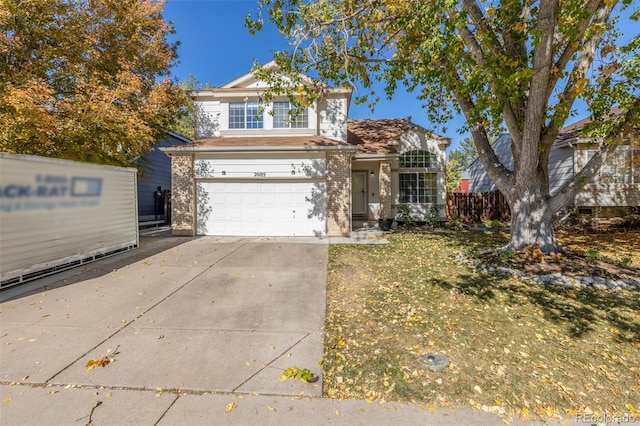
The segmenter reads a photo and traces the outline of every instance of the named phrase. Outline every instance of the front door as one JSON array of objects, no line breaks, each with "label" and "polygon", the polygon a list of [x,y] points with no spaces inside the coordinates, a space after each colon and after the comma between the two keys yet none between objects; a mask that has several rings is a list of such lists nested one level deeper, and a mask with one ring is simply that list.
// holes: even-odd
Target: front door
[{"label": "front door", "polygon": [[352,215],[367,215],[367,172],[352,172]]}]

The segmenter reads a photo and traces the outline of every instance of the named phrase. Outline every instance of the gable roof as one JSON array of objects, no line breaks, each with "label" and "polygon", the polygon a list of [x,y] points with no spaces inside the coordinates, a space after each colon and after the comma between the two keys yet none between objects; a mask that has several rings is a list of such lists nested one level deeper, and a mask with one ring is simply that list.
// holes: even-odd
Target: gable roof
[{"label": "gable roof", "polygon": [[[217,87],[200,89],[188,91],[188,95],[192,98],[206,98],[229,95],[234,96],[256,96],[266,91],[268,87],[264,82],[257,79],[252,70],[224,84]],[[335,87],[323,86],[328,93],[344,93],[350,95],[353,90],[342,87]],[[263,68],[271,70],[277,70],[276,60],[272,60],[260,66]],[[311,85],[315,83],[312,78],[304,74],[298,74],[304,84]],[[282,79],[289,81],[287,74],[281,73]]]},{"label": "gable roof", "polygon": [[[253,70],[249,72],[238,77],[227,83],[220,86],[219,85],[219,89],[239,89],[246,88],[250,85],[259,81],[254,76]],[[269,70],[277,70],[278,68],[275,60],[272,60],[260,66],[262,68]],[[299,74],[299,77],[305,82],[312,85],[313,81],[312,78],[304,74]],[[282,78],[289,80],[287,75],[281,74]]]},{"label": "gable roof", "polygon": [[[562,128],[559,132],[555,142],[554,143],[558,144],[562,144],[566,145],[567,143],[575,141],[581,138],[581,133],[583,129],[586,125],[592,121],[592,117],[590,116],[568,125]],[[609,112],[609,116],[616,116],[621,114],[622,110],[618,107],[613,107]]]},{"label": "gable roof", "polygon": [[435,134],[411,122],[411,117],[406,118],[372,119],[351,119],[347,120],[347,143],[358,147],[358,154],[370,154],[385,155],[398,153],[396,140],[409,131],[416,129],[424,132],[430,137],[443,141],[447,146],[451,140]]}]

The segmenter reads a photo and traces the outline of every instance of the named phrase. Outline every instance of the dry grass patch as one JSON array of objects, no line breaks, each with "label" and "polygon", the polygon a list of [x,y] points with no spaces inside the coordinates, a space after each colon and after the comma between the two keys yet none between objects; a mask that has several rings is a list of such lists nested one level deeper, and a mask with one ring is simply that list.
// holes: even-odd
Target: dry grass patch
[{"label": "dry grass patch", "polygon": [[[325,327],[324,392],[327,397],[413,402],[427,407],[446,406],[469,406],[500,414],[506,419],[515,416],[530,418],[566,417],[589,412],[640,415],[640,293],[628,291],[607,292],[539,286],[512,278],[482,275],[455,260],[457,254],[504,244],[506,235],[493,233],[435,232],[423,234],[393,234],[388,245],[352,246],[330,245],[327,317]],[[422,367],[417,360],[422,355],[433,352],[449,355],[451,362],[446,370],[434,372]]]},{"label": "dry grass patch", "polygon": [[640,231],[636,230],[604,229],[601,231],[591,232],[557,231],[557,237],[559,242],[568,249],[577,253],[584,253],[589,250],[596,250],[604,256],[621,263],[625,259],[630,259],[630,263],[637,266],[640,265]]}]

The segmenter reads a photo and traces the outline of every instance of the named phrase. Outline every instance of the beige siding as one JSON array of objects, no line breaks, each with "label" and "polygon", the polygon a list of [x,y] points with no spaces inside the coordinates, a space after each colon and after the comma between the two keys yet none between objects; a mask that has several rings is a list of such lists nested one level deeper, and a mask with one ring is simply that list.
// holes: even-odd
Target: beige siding
[{"label": "beige siding", "polygon": [[195,220],[194,193],[195,189],[194,178],[194,159],[192,154],[184,155],[174,155],[172,157],[172,234],[179,236],[191,236],[195,235]]},{"label": "beige siding", "polygon": [[319,111],[319,135],[325,137],[341,141],[346,141],[347,135],[347,113],[348,105],[346,97],[333,97],[321,100],[318,107]]},{"label": "beige siding", "polygon": [[219,100],[211,100],[209,101],[199,101],[195,102],[196,110],[196,140],[200,139],[204,139],[216,136],[221,129],[221,123],[228,123],[228,111],[225,107],[225,116],[223,116],[223,109]]},{"label": "beige siding", "polygon": [[392,200],[393,202],[392,193],[391,180],[392,176],[391,171],[391,162],[388,160],[380,162],[379,179],[380,203],[380,219],[389,219],[393,218],[392,207]]},{"label": "beige siding", "polygon": [[591,183],[585,185],[576,195],[576,206],[600,206],[604,207],[621,206],[640,206],[640,186],[636,184],[613,184]]},{"label": "beige siding", "polygon": [[[640,206],[640,183],[631,184],[621,183],[585,183],[576,195],[575,201],[575,205],[581,207],[591,207],[595,206],[608,207]],[[575,167],[576,171],[581,170],[587,163],[589,158],[588,155],[589,148],[583,144],[575,152]]]},{"label": "beige siding", "polygon": [[350,186],[350,179],[351,169],[350,162],[351,153],[345,153],[336,152],[327,154],[327,230],[328,236],[349,236],[351,229]]}]

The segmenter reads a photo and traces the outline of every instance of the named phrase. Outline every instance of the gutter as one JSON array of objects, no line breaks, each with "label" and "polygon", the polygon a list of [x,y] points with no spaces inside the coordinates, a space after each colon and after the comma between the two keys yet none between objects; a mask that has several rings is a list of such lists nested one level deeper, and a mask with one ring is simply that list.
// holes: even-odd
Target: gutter
[{"label": "gutter", "polygon": [[159,149],[169,155],[173,154],[198,153],[203,153],[214,152],[218,153],[233,152],[247,153],[256,152],[294,152],[323,151],[357,151],[357,147],[353,146],[260,146],[256,147],[252,146],[228,146],[220,147],[203,146],[199,147],[162,147]]},{"label": "gutter", "polygon": [[394,159],[399,157],[399,154],[357,154],[353,156],[355,160],[373,160],[390,159]]}]

